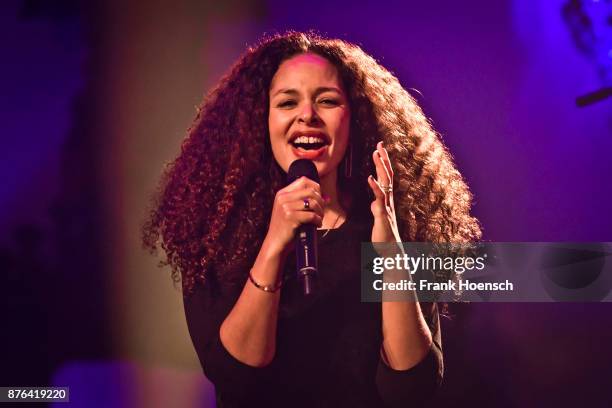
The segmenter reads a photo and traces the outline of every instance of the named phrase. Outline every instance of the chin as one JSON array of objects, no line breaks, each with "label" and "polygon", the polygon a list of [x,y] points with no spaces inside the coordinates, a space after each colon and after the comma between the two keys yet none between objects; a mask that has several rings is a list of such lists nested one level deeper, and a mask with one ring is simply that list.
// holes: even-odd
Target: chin
[{"label": "chin", "polygon": [[319,174],[319,177],[322,178],[328,176],[328,175],[333,173],[337,170],[338,164],[334,165],[330,163],[319,163],[315,162],[315,165]]}]

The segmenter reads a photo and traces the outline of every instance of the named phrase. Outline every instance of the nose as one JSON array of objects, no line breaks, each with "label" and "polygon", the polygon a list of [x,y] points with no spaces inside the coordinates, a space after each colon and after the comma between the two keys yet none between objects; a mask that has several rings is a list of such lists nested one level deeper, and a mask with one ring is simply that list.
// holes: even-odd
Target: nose
[{"label": "nose", "polygon": [[299,111],[298,118],[298,122],[307,124],[316,122],[319,119],[312,103],[306,103],[301,107],[303,108]]}]

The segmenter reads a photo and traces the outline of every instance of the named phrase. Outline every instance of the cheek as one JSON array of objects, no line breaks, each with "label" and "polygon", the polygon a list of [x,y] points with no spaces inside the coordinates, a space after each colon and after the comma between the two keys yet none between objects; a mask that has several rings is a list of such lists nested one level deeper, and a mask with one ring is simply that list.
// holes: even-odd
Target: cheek
[{"label": "cheek", "polygon": [[270,134],[277,138],[281,138],[284,137],[284,133],[286,129],[288,121],[286,117],[283,113],[276,113],[272,111],[269,115],[268,120],[268,125],[270,132]]},{"label": "cheek", "polygon": [[278,115],[270,114],[268,120],[269,139],[273,155],[275,160],[281,167],[286,172],[288,168],[288,164],[286,162],[286,158],[284,154],[285,140],[284,131],[285,133],[285,122],[282,117]]},{"label": "cheek", "polygon": [[276,133],[275,132],[277,120],[274,114],[270,113],[268,119],[268,126],[270,133],[271,136]]},{"label": "cheek", "polygon": [[279,140],[282,134],[281,131],[281,127],[278,116],[274,115],[269,115],[268,125],[270,141],[274,150],[275,145]]}]

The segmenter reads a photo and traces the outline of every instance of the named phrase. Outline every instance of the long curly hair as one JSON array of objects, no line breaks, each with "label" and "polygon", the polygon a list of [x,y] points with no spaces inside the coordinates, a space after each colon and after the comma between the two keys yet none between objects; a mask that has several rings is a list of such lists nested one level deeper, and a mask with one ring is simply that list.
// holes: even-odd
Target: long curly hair
[{"label": "long curly hair", "polygon": [[[224,286],[243,282],[266,233],[275,194],[284,184],[285,175],[272,155],[268,129],[269,91],[271,81],[281,62],[298,54],[309,52],[323,56],[336,66],[347,91],[351,112],[350,141],[353,158],[352,178],[345,178],[343,168],[339,169],[339,188],[353,197],[372,197],[365,179],[375,171],[370,154],[381,139],[389,152],[394,172],[394,198],[398,226],[402,240],[442,243],[462,243],[477,240],[482,236],[479,223],[470,213],[472,195],[453,162],[450,154],[412,96],[402,87],[397,78],[358,46],[342,40],[324,38],[313,32],[303,33],[294,31],[266,37],[246,51],[203,101],[182,145],[179,156],[166,166],[148,219],[143,227],[143,242],[152,252],[161,246],[166,256],[162,264],[171,265],[173,281],[182,283],[183,294],[190,294],[197,283]],[[354,200],[349,216],[365,221],[371,217],[368,200]]]}]

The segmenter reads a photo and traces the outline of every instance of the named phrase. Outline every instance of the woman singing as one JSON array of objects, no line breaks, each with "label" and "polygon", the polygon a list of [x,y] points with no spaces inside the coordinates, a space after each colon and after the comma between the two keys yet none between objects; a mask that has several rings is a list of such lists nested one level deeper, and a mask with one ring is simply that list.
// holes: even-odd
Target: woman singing
[{"label": "woman singing", "polygon": [[[440,327],[436,305],[411,301],[372,303],[360,302],[360,242],[420,241],[441,243],[474,241],[481,236],[478,221],[470,215],[471,195],[448,152],[414,100],[394,76],[356,45],[311,34],[291,32],[264,39],[259,45],[248,49],[204,100],[182,146],[181,153],[165,171],[154,211],[145,229],[145,242],[150,248],[163,247],[175,279],[182,282],[185,309],[190,335],[206,376],[215,384],[218,407],[262,406],[305,407],[361,407],[414,406],[430,397],[441,382],[443,370]],[[305,297],[295,273],[294,237],[298,226],[309,223],[318,226],[318,261],[317,291]],[[293,161],[302,158],[311,160],[319,172],[320,184],[302,176],[286,186],[286,172]]]}]

